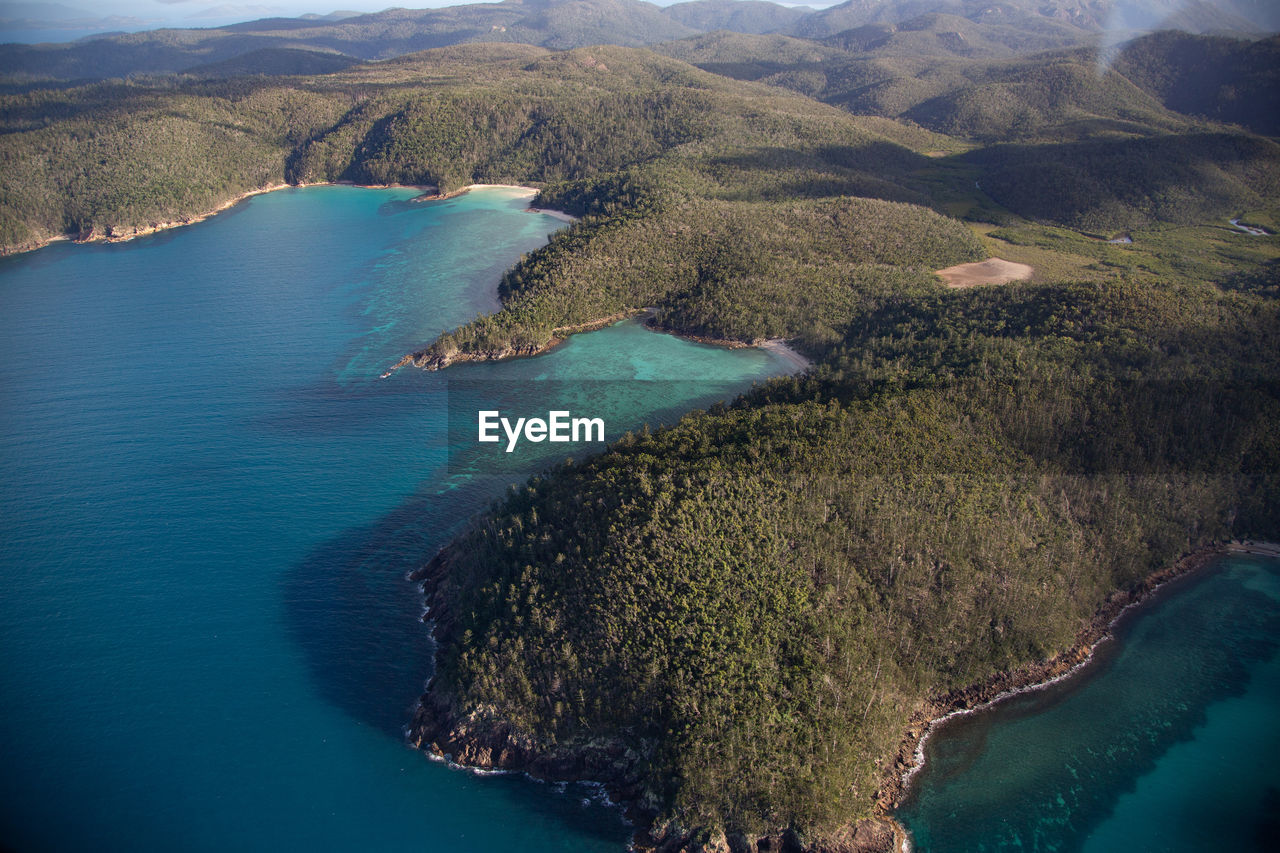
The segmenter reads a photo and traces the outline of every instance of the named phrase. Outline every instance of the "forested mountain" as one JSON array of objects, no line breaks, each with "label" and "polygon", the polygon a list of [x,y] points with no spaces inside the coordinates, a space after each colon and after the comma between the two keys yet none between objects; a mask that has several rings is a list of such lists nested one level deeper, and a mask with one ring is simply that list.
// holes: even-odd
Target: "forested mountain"
[{"label": "forested mountain", "polygon": [[[474,182],[529,183],[542,189],[538,204],[580,217],[503,277],[500,310],[443,335],[413,358],[423,366],[536,353],[573,332],[641,312],[663,329],[736,344],[785,337],[815,360],[815,368],[663,430],[628,436],[605,454],[550,470],[510,494],[423,570],[439,641],[438,671],[412,730],[417,741],[470,762],[609,781],[674,849],[768,836],[818,850],[855,849],[854,822],[883,814],[893,797],[900,748],[915,716],[956,690],[1046,659],[1072,646],[1092,617],[1189,550],[1235,536],[1280,536],[1279,278],[1280,145],[1217,120],[1231,100],[1229,82],[1208,85],[1186,104],[1171,58],[1192,54],[1265,92],[1251,57],[1270,43],[1160,37],[1137,44],[1100,72],[1095,51],[1072,46],[1023,57],[989,25],[932,14],[920,30],[893,26],[818,42],[781,34],[710,33],[665,42],[661,51],[602,45],[561,51],[525,44],[463,44],[367,63],[329,39],[359,38],[330,21],[272,22],[192,36],[172,32],[120,43],[136,57],[202,53],[200,73],[24,89],[0,97],[0,243],[14,251],[60,236],[122,238],[211,212],[240,194],[286,182],[401,183],[454,191]],[[581,5],[513,3],[359,18],[407,46],[431,19],[447,39],[471,25],[562,38],[571,7],[583,38],[597,38],[609,20],[677,19],[634,2],[616,19],[617,0],[574,0]],[[948,290],[934,271],[994,255],[1032,268],[1026,283]],[[912,47],[969,25],[970,54],[946,44],[916,56]],[[220,39],[250,39],[251,52],[221,51]],[[1226,221],[1239,218],[1273,236],[1246,234]],[[862,841],[885,841],[873,823],[862,823]],[[113,52],[108,39],[76,48]],[[287,76],[314,63],[327,73]]]},{"label": "forested mountain", "polygon": [[1028,34],[1066,32],[1097,32],[1105,23],[1110,3],[1105,0],[1069,0],[1047,3],[1006,2],[992,3],[973,0],[850,0],[844,3],[820,10],[802,20],[793,30],[793,34],[804,37],[821,39],[868,25],[894,25],[932,15],[939,14],[980,24],[1019,29]]},{"label": "forested mountain", "polygon": [[1156,97],[1168,108],[1186,114],[1239,124],[1263,134],[1280,135],[1280,36],[1246,43],[1226,38],[1193,35],[1172,31],[1150,34],[1127,45],[1112,64],[1115,70]]},{"label": "forested mountain", "polygon": [[[317,51],[363,60],[381,60],[425,49],[469,42],[514,42],[560,49],[602,44],[640,47],[722,29],[749,34],[774,33],[818,40],[852,53],[875,51],[882,55],[986,57],[1017,54],[1095,41],[1103,30],[1110,45],[1162,26],[1197,31],[1270,33],[1280,27],[1280,17],[1266,5],[1250,0],[1218,0],[1189,5],[1178,0],[1150,0],[1145,4],[1118,4],[1111,0],[1004,0],[994,3],[971,0],[854,0],[822,10],[786,7],[763,0],[697,0],[661,8],[643,0],[504,0],[432,9],[394,9],[342,18],[274,18],[209,29],[172,29],[93,38],[67,44],[0,45],[0,76],[11,86],[51,80],[83,80],[204,70],[237,57],[266,50]],[[292,73],[315,73],[318,60],[296,54]],[[263,73],[291,67],[275,61]]]},{"label": "forested mountain", "polygon": [[213,29],[156,31],[99,38],[69,44],[0,46],[0,74],[13,79],[98,79],[142,73],[176,72],[268,48],[306,49],[340,53],[360,60],[386,59],[425,49],[469,42],[513,42],[561,49],[596,44],[640,45],[683,37],[695,31],[664,14],[656,5],[638,0],[504,0],[498,3],[481,3],[432,9],[393,9],[338,20],[272,19]]},{"label": "forested mountain", "polygon": [[997,61],[939,53],[901,53],[887,45],[850,55],[809,41],[776,36],[746,36],[725,33],[693,38],[656,46],[658,50],[720,74],[782,86],[856,113],[908,119],[941,132],[980,138],[1008,138],[1011,132],[1022,134],[1054,131],[1066,123],[1084,120],[1128,121],[1168,128],[1187,124],[1185,118],[1174,114],[1119,73],[1099,72],[1096,50],[1085,48],[1035,54],[1030,57]]},{"label": "forested mountain", "polygon": [[[981,188],[1005,206],[1029,218],[1107,234],[1163,221],[1203,220],[1209,209],[1256,208],[1278,189],[1272,177],[1278,151],[1272,142],[1242,138],[1205,127],[1198,117],[1230,115],[1237,123],[1261,129],[1273,126],[1280,95],[1274,64],[1275,39],[1249,41],[1175,33],[1156,34],[1127,45],[1108,68],[1100,68],[1096,48],[1072,48],[1004,60],[899,51],[890,41],[851,55],[801,39],[720,33],[659,45],[657,49],[719,74],[781,86],[859,114],[905,120],[941,134],[978,143],[981,148],[959,159],[981,167],[974,176]],[[1204,73],[1182,87],[1181,59]]]},{"label": "forested mountain", "polygon": [[1100,65],[1097,47],[1075,47],[1017,56],[1025,51],[991,40],[992,33],[976,28],[954,43],[938,39],[938,25],[949,26],[941,16],[933,16],[917,30],[870,26],[818,42],[779,35],[757,36],[721,32],[655,45],[654,49],[718,74],[781,86],[857,113],[907,119],[940,132],[974,138],[999,139],[1037,134],[1057,138],[1103,129],[1140,131],[1142,126],[1169,129],[1187,125],[1187,117],[1204,117],[1241,124],[1264,133],[1274,126],[1280,92],[1280,72],[1276,71],[1277,37],[1253,41],[1171,32],[1153,34],[1126,44],[1106,66]]},{"label": "forested mountain", "polygon": [[989,57],[1014,55],[1072,45],[1091,40],[1092,34],[1072,26],[1049,20],[1035,27],[1013,25],[997,20],[972,20],[948,14],[928,13],[896,23],[885,22],[869,23],[819,39],[823,43],[855,54],[872,53],[882,56],[922,57],[929,56]]},{"label": "forested mountain", "polygon": [[337,53],[291,48],[262,48],[221,60],[187,68],[185,73],[202,78],[256,76],[285,76],[326,74],[346,69],[359,64],[359,60]]},{"label": "forested mountain", "polygon": [[895,24],[925,15],[941,13],[980,23],[1021,29],[1031,32],[1046,32],[1057,27],[1068,26],[1089,31],[1138,32],[1163,28],[1183,28],[1195,32],[1222,32],[1263,33],[1275,31],[1280,25],[1280,13],[1264,0],[1144,0],[1125,2],[1113,0],[1047,0],[1032,2],[1020,0],[848,0],[844,3],[818,11],[802,20],[795,28],[794,34],[812,38],[827,37],[849,29],[872,24]]}]

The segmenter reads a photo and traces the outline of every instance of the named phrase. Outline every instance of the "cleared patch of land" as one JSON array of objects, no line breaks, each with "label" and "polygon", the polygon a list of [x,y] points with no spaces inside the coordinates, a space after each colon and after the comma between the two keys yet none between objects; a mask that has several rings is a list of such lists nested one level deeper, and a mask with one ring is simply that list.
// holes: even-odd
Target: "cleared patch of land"
[{"label": "cleared patch of land", "polygon": [[949,288],[963,288],[988,284],[1003,284],[1011,282],[1030,279],[1034,271],[1030,265],[1012,262],[993,257],[982,261],[957,265],[936,271]]}]

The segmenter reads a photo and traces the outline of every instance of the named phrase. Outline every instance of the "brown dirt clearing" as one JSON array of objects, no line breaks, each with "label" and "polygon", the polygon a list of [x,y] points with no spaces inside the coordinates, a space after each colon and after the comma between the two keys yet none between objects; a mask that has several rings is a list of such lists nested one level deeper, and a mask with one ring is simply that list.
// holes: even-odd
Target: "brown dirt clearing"
[{"label": "brown dirt clearing", "polygon": [[993,257],[980,262],[957,265],[936,271],[949,288],[963,288],[988,284],[1000,284],[1030,279],[1035,269],[1029,265],[1016,263]]}]

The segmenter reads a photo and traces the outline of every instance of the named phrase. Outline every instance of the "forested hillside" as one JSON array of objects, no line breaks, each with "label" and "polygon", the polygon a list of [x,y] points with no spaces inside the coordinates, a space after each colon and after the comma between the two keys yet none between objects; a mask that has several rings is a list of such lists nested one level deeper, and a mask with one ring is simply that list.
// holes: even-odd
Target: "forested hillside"
[{"label": "forested hillside", "polygon": [[[847,30],[821,43],[779,34],[706,34],[649,50],[612,46],[555,51],[525,44],[460,44],[373,63],[261,41],[253,53],[207,51],[201,73],[17,90],[0,98],[0,238],[8,252],[61,236],[122,238],[208,213],[241,194],[283,183],[411,184],[448,194],[476,182],[535,184],[541,205],[580,217],[503,277],[500,310],[445,334],[412,357],[421,366],[535,353],[574,331],[642,312],[664,329],[735,344],[784,337],[816,361],[808,375],[770,383],[731,405],[623,439],[607,453],[544,473],[513,492],[423,570],[437,626],[439,668],[414,727],[414,739],[471,761],[608,780],[670,843],[791,833],[807,845],[850,836],[854,822],[887,809],[907,720],[946,692],[1063,652],[1100,607],[1191,549],[1235,536],[1280,536],[1278,346],[1280,149],[1273,140],[1213,119],[1227,116],[1225,84],[1183,104],[1160,42],[1139,44],[1103,73],[1094,50],[1071,48],[1020,57],[995,23],[930,16],[911,26]],[[933,271],[994,255],[1032,267],[1030,282],[948,291]],[[521,15],[490,26],[563,34],[562,5],[502,3],[438,14]],[[1258,46],[1212,41],[1240,69]],[[601,37],[605,12],[578,19],[584,38]],[[682,18],[705,20],[734,10],[707,2]],[[417,15],[394,9],[376,20],[390,28]],[[937,37],[956,25],[975,50]],[[1027,26],[1031,42],[1063,29]],[[315,21],[313,37],[339,25]]]},{"label": "forested hillside", "polygon": [[[2,99],[0,239],[13,249],[61,235],[122,237],[203,214],[243,192],[286,181],[418,184],[448,192],[477,181],[543,184],[543,203],[587,214],[582,222],[513,272],[503,287],[509,309],[450,335],[419,361],[535,350],[552,340],[554,330],[655,305],[661,325],[714,338],[740,340],[803,335],[821,341],[840,328],[866,294],[929,285],[931,270],[976,257],[977,239],[935,212],[1011,225],[1017,217],[1102,235],[1165,224],[1194,225],[1264,210],[1276,194],[1280,151],[1274,143],[1173,112],[1115,71],[1098,78],[1088,52],[1051,53],[1029,60],[947,63],[911,76],[906,66],[885,65],[886,81],[861,90],[882,106],[882,118],[849,115],[869,107],[863,100],[834,109],[779,88],[741,83],[644,52],[607,47],[556,53],[521,45],[481,45],[446,49],[307,78],[237,77],[36,90]],[[688,58],[781,46],[774,61],[840,73],[841,60],[817,45],[776,36],[730,36],[689,41]],[[829,233],[825,199],[879,200],[875,214],[853,215]],[[769,234],[812,241],[813,252],[789,253],[769,244]],[[885,231],[911,238],[887,239],[875,253],[863,250]]]},{"label": "forested hillside", "polygon": [[[548,182],[585,179],[644,164],[697,164],[699,181],[723,184],[713,195],[753,201],[757,190],[781,199],[796,195],[871,195],[906,200],[921,198],[879,176],[884,165],[900,173],[919,157],[898,142],[916,137],[910,130],[878,121],[865,122],[782,90],[740,84],[643,51],[603,48],[556,53],[521,45],[482,45],[450,48],[324,76],[292,79],[241,78],[207,81],[162,80],[151,84],[102,83],[62,90],[37,90],[0,99],[4,133],[0,237],[9,248],[63,234],[120,233],[206,212],[231,196],[275,182],[349,181],[430,185],[447,192],[477,181]],[[778,180],[796,183],[795,193]]]},{"label": "forested hillside", "polygon": [[1259,133],[1273,136],[1280,132],[1280,36],[1245,44],[1233,39],[1191,35],[1172,30],[1147,36],[1128,45],[1115,60],[1115,69],[1159,99],[1167,107],[1182,113],[1239,124]]},{"label": "forested hillside", "polygon": [[69,44],[0,45],[0,74],[13,81],[97,79],[145,74],[194,71],[201,66],[266,49],[294,49],[333,53],[360,60],[388,59],[427,49],[474,42],[520,43],[560,49],[599,44],[640,45],[687,36],[695,31],[662,13],[657,6],[638,0],[508,0],[431,9],[390,8],[381,12],[333,20],[275,18],[214,29],[162,30],[98,38]]},{"label": "forested hillside", "polygon": [[1200,544],[1242,534],[1277,535],[1280,516],[1276,323],[1277,301],[1195,288],[1049,285],[887,298],[853,323],[811,376],[772,383],[731,408],[688,417],[673,428],[627,437],[604,455],[533,478],[426,568],[441,649],[434,686],[415,725],[415,737],[453,751],[477,742],[523,766],[559,767],[600,754],[624,756],[597,771],[668,825],[753,838],[790,829],[806,844],[834,836],[852,820],[872,815],[894,772],[897,743],[921,700],[1063,650],[1105,600]]},{"label": "forested hillside", "polygon": [[669,18],[695,30],[707,32],[723,30],[745,33],[768,33],[788,30],[813,11],[807,7],[799,8],[758,0],[690,0],[664,7],[662,11]]}]

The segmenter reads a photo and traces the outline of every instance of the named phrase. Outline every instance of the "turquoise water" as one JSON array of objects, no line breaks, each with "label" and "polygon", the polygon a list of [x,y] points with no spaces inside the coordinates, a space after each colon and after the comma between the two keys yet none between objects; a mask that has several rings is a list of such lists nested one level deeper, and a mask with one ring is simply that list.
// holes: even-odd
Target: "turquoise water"
[{"label": "turquoise water", "polygon": [[445,767],[404,746],[401,731],[431,666],[418,590],[403,579],[468,517],[549,457],[449,465],[446,398],[451,375],[474,396],[488,383],[525,408],[600,406],[616,427],[633,426],[787,368],[766,352],[708,348],[625,324],[580,337],[539,358],[376,379],[400,355],[495,304],[492,293],[500,273],[563,223],[524,211],[526,201],[496,189],[428,205],[410,203],[411,192],[333,187],[279,191],[253,199],[204,223],[121,245],[57,246],[0,262],[0,752],[0,845],[23,850],[245,850],[618,851],[629,829],[586,785],[557,788],[514,776],[479,776]]},{"label": "turquoise water", "polygon": [[925,767],[916,778],[913,797],[899,812],[919,851],[1032,850],[1141,851],[1280,850],[1280,653],[1280,561],[1231,556],[1201,578],[1172,584],[1153,606],[1136,611],[1118,627],[1119,643],[1101,646],[1098,661],[1077,677],[1045,690],[1016,697],[981,713],[950,720],[928,741]]}]

